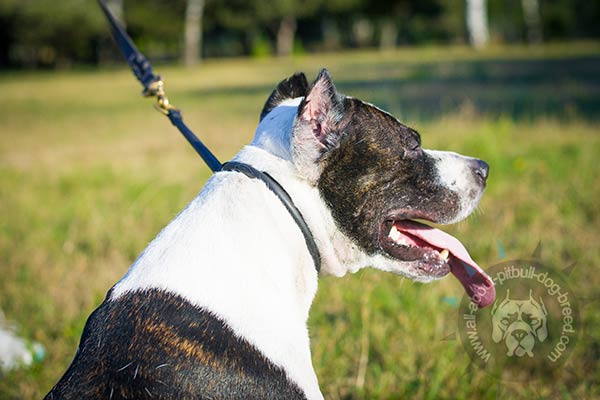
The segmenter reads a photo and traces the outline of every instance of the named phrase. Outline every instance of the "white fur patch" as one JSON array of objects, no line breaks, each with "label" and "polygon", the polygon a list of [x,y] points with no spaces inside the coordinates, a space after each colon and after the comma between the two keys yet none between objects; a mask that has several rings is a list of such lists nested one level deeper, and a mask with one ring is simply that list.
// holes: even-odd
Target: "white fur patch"
[{"label": "white fur patch", "polygon": [[309,308],[317,288],[317,274],[301,233],[285,208],[263,183],[236,172],[221,172],[213,176],[202,191],[150,244],[114,289],[111,298],[117,298],[126,292],[151,288],[163,289],[182,296],[193,304],[207,309],[224,320],[234,332],[255,346],[275,364],[283,368],[291,379],[301,387],[310,399],[322,399],[311,361],[309,339],[306,324]]},{"label": "white fur patch", "polygon": [[452,152],[431,150],[424,150],[428,155],[436,161],[437,174],[439,182],[442,185],[458,194],[461,200],[460,211],[450,223],[462,220],[472,213],[477,206],[483,192],[480,185],[476,182],[475,177],[470,165],[475,159]]},{"label": "white fur patch", "polygon": [[266,115],[257,127],[252,145],[263,149],[276,156],[287,160],[291,160],[291,130],[290,128],[293,124],[297,111],[298,106],[302,100],[302,97],[294,99],[289,99],[282,102],[279,105]]}]

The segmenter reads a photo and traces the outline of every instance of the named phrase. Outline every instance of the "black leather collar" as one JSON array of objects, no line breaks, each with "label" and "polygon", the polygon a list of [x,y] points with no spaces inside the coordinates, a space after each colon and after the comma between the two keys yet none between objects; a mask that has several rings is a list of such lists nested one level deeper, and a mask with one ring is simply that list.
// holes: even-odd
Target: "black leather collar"
[{"label": "black leather collar", "polygon": [[233,171],[240,172],[251,178],[263,181],[268,188],[278,197],[296,223],[301,232],[304,237],[307,247],[312,258],[317,272],[320,272],[321,259],[320,254],[312,233],[300,211],[295,205],[289,194],[285,190],[274,178],[267,173],[258,170],[247,164],[236,162],[227,162],[222,165],[222,171]]}]

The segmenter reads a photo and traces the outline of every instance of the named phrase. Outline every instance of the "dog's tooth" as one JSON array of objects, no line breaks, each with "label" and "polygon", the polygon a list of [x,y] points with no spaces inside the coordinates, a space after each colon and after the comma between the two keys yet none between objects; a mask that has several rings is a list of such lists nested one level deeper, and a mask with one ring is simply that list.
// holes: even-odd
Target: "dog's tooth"
[{"label": "dog's tooth", "polygon": [[447,260],[449,255],[449,251],[447,249],[443,249],[440,253],[440,257],[444,260]]},{"label": "dog's tooth", "polygon": [[393,241],[398,242],[401,237],[401,234],[398,229],[394,226],[391,227],[388,237],[389,236]]}]

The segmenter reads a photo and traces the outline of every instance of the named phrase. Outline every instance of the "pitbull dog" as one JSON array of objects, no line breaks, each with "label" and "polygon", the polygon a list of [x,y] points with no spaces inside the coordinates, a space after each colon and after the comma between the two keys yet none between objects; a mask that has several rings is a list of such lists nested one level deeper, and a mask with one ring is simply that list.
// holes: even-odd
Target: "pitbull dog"
[{"label": "pitbull dog", "polygon": [[526,354],[530,357],[533,357],[533,349],[536,343],[536,337],[541,343],[548,337],[547,324],[547,311],[541,296],[539,303],[534,299],[530,289],[529,299],[523,300],[509,299],[509,289],[507,289],[506,296],[504,300],[499,304],[495,305],[492,310],[492,338],[495,343],[504,342],[507,348],[507,356],[511,356],[515,355],[521,357]]},{"label": "pitbull dog", "polygon": [[[316,292],[318,272],[300,229],[281,202],[262,182],[235,171],[215,172],[198,196],[149,244],[122,279],[108,293],[104,302],[89,316],[74,361],[46,398],[50,399],[75,398],[323,399],[311,361],[307,321],[310,307]],[[447,152],[423,150],[419,134],[376,106],[338,93],[327,70],[322,70],[311,86],[300,72],[280,83],[265,104],[253,142],[238,153],[233,161],[248,164],[271,175],[284,187],[303,216],[321,255],[320,273],[341,276],[368,266],[423,282],[432,281],[453,272],[480,307],[489,304],[495,296],[492,280],[472,261],[458,239],[411,219],[418,218],[445,225],[466,218],[477,206],[486,185],[488,165],[483,161]]]}]

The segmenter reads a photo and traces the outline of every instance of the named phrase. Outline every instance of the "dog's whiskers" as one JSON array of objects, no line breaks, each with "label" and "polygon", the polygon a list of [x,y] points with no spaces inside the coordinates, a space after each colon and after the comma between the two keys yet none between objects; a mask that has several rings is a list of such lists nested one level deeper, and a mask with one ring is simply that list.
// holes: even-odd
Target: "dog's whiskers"
[{"label": "dog's whiskers", "polygon": [[117,372],[120,372],[124,370],[133,364],[133,362],[129,362],[129,363],[118,369]]}]

